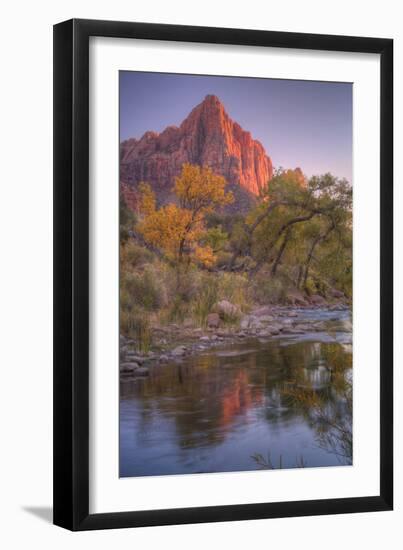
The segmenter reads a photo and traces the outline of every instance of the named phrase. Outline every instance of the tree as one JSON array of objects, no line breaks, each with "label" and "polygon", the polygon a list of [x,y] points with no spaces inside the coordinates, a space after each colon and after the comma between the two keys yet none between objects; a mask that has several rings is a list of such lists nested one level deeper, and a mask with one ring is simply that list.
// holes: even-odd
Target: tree
[{"label": "tree", "polygon": [[137,230],[148,244],[163,251],[166,256],[176,267],[179,287],[181,273],[193,261],[207,267],[214,265],[215,257],[213,249],[208,242],[205,224],[206,215],[210,214],[215,209],[229,204],[233,199],[232,193],[225,193],[226,180],[221,176],[217,175],[208,167],[202,167],[184,163],[181,174],[176,178],[174,189],[178,204],[173,203],[157,208],[154,194],[150,186],[144,183],[140,185],[140,211],[142,215],[142,219],[137,226]]},{"label": "tree", "polygon": [[308,180],[302,177],[300,171],[284,170],[279,169],[260,198],[260,203],[249,215],[245,224],[243,237],[237,240],[229,267],[232,270],[244,269],[245,261],[239,257],[249,256],[254,263],[250,271],[252,275],[257,274],[264,265],[271,264],[270,276],[275,276],[281,264],[287,262],[297,269],[295,284],[298,288],[302,284],[305,289],[314,261],[318,266],[317,254],[330,239],[338,239],[339,244],[349,241],[346,237],[351,233],[351,219],[352,189],[346,180],[340,180],[329,174],[313,177]]}]

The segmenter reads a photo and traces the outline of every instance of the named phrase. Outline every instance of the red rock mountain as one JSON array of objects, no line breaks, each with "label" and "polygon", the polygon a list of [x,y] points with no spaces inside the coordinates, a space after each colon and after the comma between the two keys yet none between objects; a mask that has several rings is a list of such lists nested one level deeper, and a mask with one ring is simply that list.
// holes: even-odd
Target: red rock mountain
[{"label": "red rock mountain", "polygon": [[172,192],[175,177],[179,174],[184,163],[189,163],[210,166],[215,172],[224,176],[234,194],[238,208],[243,204],[248,205],[272,177],[273,172],[272,163],[260,142],[253,139],[250,133],[242,129],[239,124],[231,120],[219,99],[213,95],[207,95],[203,102],[196,106],[179,127],[169,126],[162,133],[146,132],[140,140],[130,139],[122,142],[120,148],[120,176],[122,193],[130,207],[134,207],[136,186],[142,181],[150,183],[160,203],[165,203],[174,199]]}]

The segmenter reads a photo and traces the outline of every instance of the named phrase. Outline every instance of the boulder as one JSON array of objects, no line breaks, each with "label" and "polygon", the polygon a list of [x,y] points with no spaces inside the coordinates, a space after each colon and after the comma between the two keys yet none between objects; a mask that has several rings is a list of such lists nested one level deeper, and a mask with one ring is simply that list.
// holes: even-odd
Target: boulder
[{"label": "boulder", "polygon": [[209,313],[207,317],[207,324],[208,328],[218,328],[220,324],[220,317],[218,313]]},{"label": "boulder", "polygon": [[237,306],[226,300],[222,300],[217,303],[216,308],[220,318],[230,317],[234,318],[239,317],[240,313],[240,309]]},{"label": "boulder", "polygon": [[287,304],[295,306],[306,306],[309,304],[308,303],[305,297],[299,290],[295,289],[294,289],[287,292],[285,300]]},{"label": "boulder", "polygon": [[324,305],[326,304],[326,300],[321,296],[317,294],[315,294],[310,296],[310,300],[312,304],[317,305]]},{"label": "boulder", "polygon": [[333,288],[329,290],[329,295],[334,298],[343,298],[345,297],[344,293],[336,289]]}]

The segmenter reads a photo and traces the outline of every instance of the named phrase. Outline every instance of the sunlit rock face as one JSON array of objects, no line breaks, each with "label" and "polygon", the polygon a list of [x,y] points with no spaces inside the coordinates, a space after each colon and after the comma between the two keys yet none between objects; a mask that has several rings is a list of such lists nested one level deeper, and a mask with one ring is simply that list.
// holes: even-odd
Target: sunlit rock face
[{"label": "sunlit rock face", "polygon": [[162,204],[175,199],[172,192],[175,179],[179,174],[184,163],[190,163],[211,167],[214,172],[225,177],[235,196],[234,208],[249,207],[261,190],[267,185],[273,174],[272,162],[259,141],[253,139],[250,133],[242,129],[239,124],[230,119],[219,99],[213,95],[207,95],[203,102],[196,106],[179,127],[169,126],[162,133],[146,132],[140,140],[130,139],[121,143],[120,152],[120,177],[126,197],[130,189],[135,190],[139,182],[144,181],[150,183],[157,196],[158,202]]}]

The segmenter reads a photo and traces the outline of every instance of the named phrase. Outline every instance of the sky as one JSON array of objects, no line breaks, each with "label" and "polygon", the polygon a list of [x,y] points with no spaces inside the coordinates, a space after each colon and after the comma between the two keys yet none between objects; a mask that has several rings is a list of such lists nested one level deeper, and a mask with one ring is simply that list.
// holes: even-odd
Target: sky
[{"label": "sky", "polygon": [[147,131],[161,132],[169,125],[179,126],[193,108],[209,94],[218,96],[230,117],[261,142],[275,167],[291,168],[300,167],[308,177],[329,172],[340,178],[344,177],[352,182],[352,84],[348,83],[209,76],[120,71],[120,141],[133,137],[138,139]]}]

